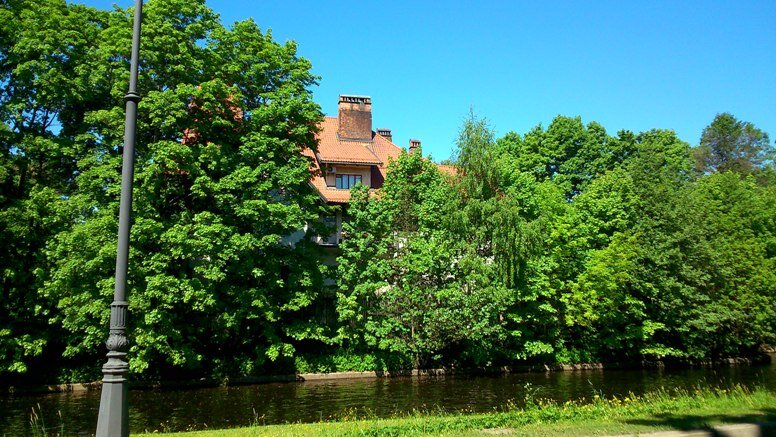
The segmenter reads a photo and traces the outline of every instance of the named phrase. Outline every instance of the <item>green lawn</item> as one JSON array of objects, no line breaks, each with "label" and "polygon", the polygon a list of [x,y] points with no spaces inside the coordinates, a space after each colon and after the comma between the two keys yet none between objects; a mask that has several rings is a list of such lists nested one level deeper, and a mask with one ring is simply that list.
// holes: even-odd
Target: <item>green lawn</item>
[{"label": "green lawn", "polygon": [[337,435],[383,436],[430,435],[463,436],[510,435],[527,436],[560,436],[628,434],[672,430],[686,430],[731,423],[752,423],[776,420],[776,393],[765,390],[748,391],[745,387],[732,390],[700,390],[693,392],[658,392],[645,395],[611,399],[598,399],[562,404],[539,400],[533,402],[526,408],[504,407],[505,411],[482,414],[451,414],[447,415],[417,414],[386,419],[350,420],[331,422],[261,426],[234,429],[165,434],[165,436],[195,437],[292,436]]}]

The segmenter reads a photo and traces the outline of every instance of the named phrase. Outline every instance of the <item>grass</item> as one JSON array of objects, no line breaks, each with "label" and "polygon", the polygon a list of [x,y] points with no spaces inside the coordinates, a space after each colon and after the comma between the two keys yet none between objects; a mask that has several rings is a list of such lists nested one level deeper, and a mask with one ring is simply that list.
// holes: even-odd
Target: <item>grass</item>
[{"label": "grass", "polygon": [[[751,390],[738,386],[732,389],[700,389],[693,391],[659,391],[639,396],[632,395],[605,399],[595,396],[591,399],[565,403],[528,399],[526,408],[519,408],[509,402],[502,411],[480,414],[417,412],[385,419],[345,417],[342,421],[261,426],[222,430],[164,434],[168,437],[192,437],[305,436],[351,435],[364,436],[408,436],[421,435],[476,436],[501,435],[535,436],[610,435],[707,428],[714,425],[737,423],[752,423],[776,420],[776,393],[762,389]],[[150,436],[160,434],[144,434]]]},{"label": "grass", "polygon": [[61,412],[57,413],[60,418],[60,425],[57,427],[47,427],[41,413],[42,411],[40,404],[37,405],[37,410],[33,407],[29,415],[30,430],[33,437],[41,437],[65,435],[64,431],[64,427],[61,423]]}]

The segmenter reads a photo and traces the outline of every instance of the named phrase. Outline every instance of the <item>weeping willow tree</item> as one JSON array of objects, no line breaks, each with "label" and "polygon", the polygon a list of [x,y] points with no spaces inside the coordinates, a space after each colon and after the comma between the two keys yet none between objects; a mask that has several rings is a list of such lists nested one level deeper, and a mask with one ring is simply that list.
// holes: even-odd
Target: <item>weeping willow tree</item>
[{"label": "weeping willow tree", "polygon": [[552,218],[556,204],[562,203],[563,193],[551,183],[538,181],[530,172],[522,171],[509,141],[497,140],[487,121],[471,113],[460,129],[457,141],[456,163],[459,172],[456,187],[461,197],[460,219],[454,222],[456,233],[484,263],[484,273],[506,293],[508,305],[499,316],[505,326],[505,335],[502,339],[501,350],[508,358],[526,358],[553,353],[552,339],[557,331],[557,300],[547,285],[535,279],[543,277],[536,273],[547,266],[542,254],[547,242],[546,225]]},{"label": "weeping willow tree", "polygon": [[349,210],[352,220],[344,225],[346,237],[339,260],[339,285],[338,308],[342,324],[340,340],[345,347],[375,349],[405,356],[417,367],[458,361],[473,364],[487,364],[508,347],[509,335],[505,328],[509,322],[508,315],[518,294],[512,288],[525,277],[527,241],[531,241],[531,228],[519,212],[520,204],[509,210],[499,204],[507,198],[501,175],[490,168],[491,161],[496,158],[492,131],[473,117],[460,131],[458,162],[463,178],[446,178],[431,161],[417,153],[403,154],[389,166],[385,185],[378,196],[369,197],[363,187],[355,189]]}]

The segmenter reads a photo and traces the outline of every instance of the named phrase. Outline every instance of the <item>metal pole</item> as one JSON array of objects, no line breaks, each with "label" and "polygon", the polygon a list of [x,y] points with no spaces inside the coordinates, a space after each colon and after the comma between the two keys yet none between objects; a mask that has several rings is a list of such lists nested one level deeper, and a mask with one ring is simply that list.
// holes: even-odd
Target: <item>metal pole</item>
[{"label": "metal pole", "polygon": [[108,350],[106,363],[103,367],[103,381],[96,437],[125,437],[129,435],[128,416],[128,385],[126,376],[129,369],[127,358],[128,340],[126,336],[126,325],[128,304],[126,293],[132,196],[132,189],[134,169],[134,154],[137,117],[137,108],[140,97],[137,90],[140,35],[142,16],[142,0],[135,0],[135,6],[129,89],[125,97],[125,125],[119,219],[118,240],[115,281],[114,300],[111,305],[109,335],[106,345]]}]

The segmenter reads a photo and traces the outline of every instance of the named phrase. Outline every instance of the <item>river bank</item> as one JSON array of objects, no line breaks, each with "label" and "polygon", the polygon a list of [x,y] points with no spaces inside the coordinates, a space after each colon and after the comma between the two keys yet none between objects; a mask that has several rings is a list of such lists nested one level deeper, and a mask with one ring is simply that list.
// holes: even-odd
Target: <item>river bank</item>
[{"label": "river bank", "polygon": [[[647,393],[640,396],[631,394],[607,399],[599,397],[562,403],[540,399],[527,399],[525,407],[518,408],[508,403],[499,411],[481,414],[437,414],[427,411],[387,419],[347,417],[340,421],[305,424],[275,425],[167,434],[171,437],[209,437],[347,435],[392,435],[401,436],[424,435],[517,435],[534,436],[551,435],[555,436],[576,435],[618,435],[661,431],[701,429],[723,424],[744,423],[759,423],[776,421],[776,392],[760,389],[751,391],[741,385],[731,389],[712,389],[672,392],[664,390]],[[761,435],[771,435],[776,432],[775,424],[761,425]]]},{"label": "river bank", "polygon": [[[321,373],[303,373],[279,375],[265,375],[239,378],[226,381],[203,379],[188,381],[142,382],[131,382],[130,388],[137,390],[203,388],[223,386],[236,386],[283,382],[325,381],[329,380],[389,378],[404,377],[465,376],[532,373],[618,370],[711,368],[715,367],[765,365],[776,362],[776,350],[772,349],[753,357],[726,358],[714,361],[676,361],[668,362],[659,360],[623,362],[563,364],[543,364],[465,368],[447,368],[365,371],[352,371]],[[101,389],[101,381],[80,383],[56,384],[41,386],[7,386],[7,392],[14,394],[39,394],[92,391]]]},{"label": "river bank", "polygon": [[[156,431],[161,432],[234,428],[257,424],[313,423],[323,421],[335,421],[350,417],[388,418],[411,415],[419,411],[449,414],[484,414],[502,410],[506,404],[521,408],[526,399],[549,399],[557,403],[588,401],[595,395],[605,399],[622,398],[632,393],[638,396],[662,390],[691,392],[712,387],[727,389],[742,386],[752,390],[762,388],[776,393],[776,363],[766,366],[728,366],[685,369],[659,368],[635,370],[591,370],[502,374],[475,376],[457,375],[309,380],[297,383],[270,383],[251,385],[177,389],[133,390],[129,393],[130,427],[133,434]],[[0,435],[28,435],[30,412],[35,411],[46,424],[54,429],[63,427],[71,434],[94,432],[100,400],[100,390],[34,395],[13,395],[0,397]]]}]

